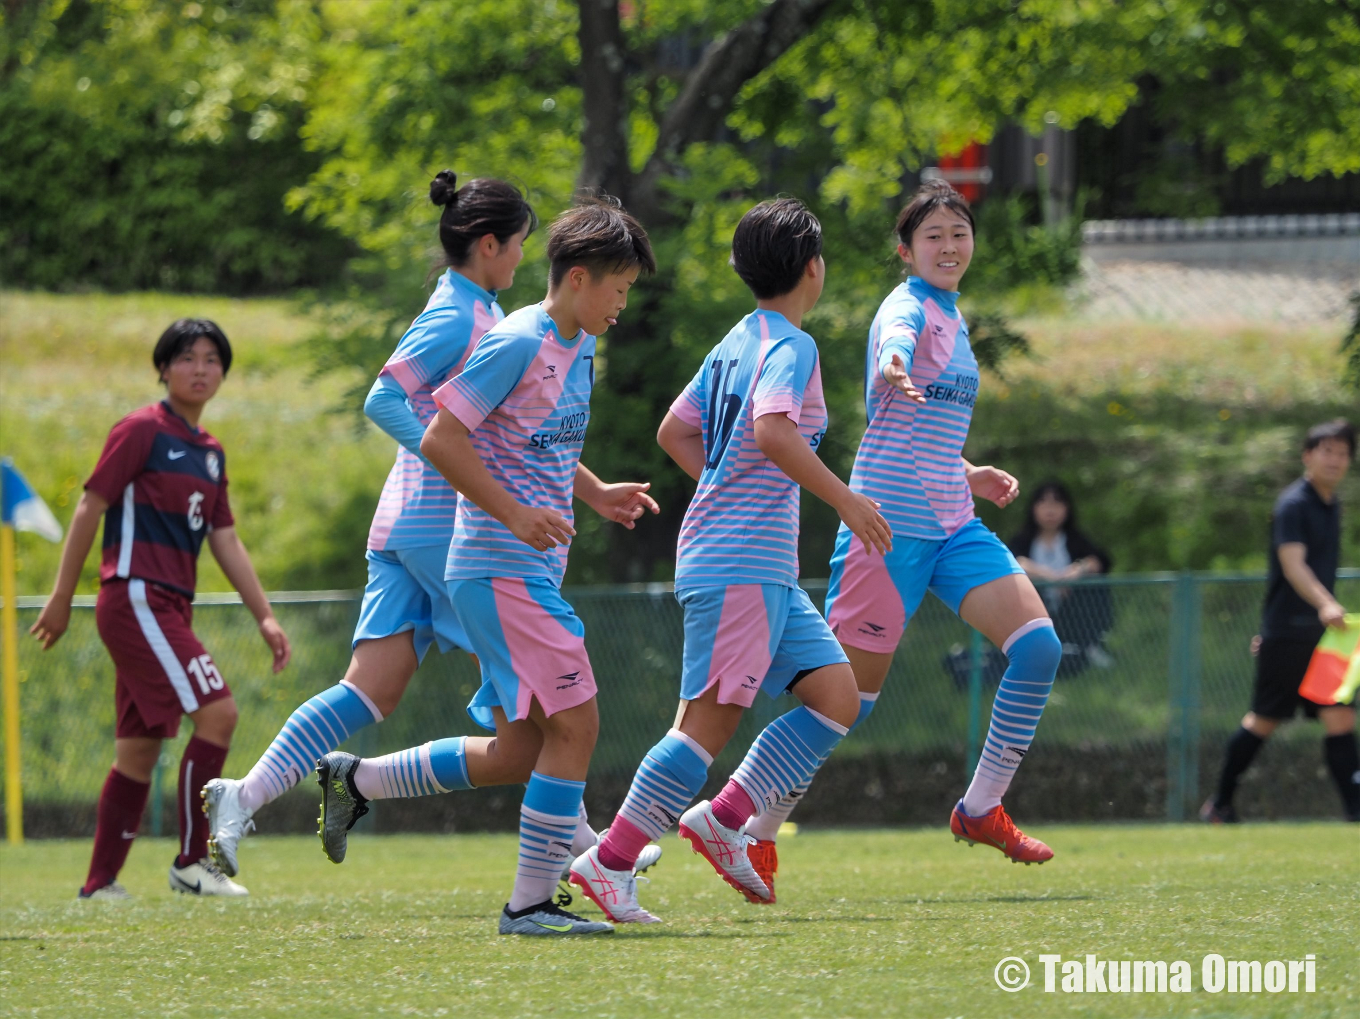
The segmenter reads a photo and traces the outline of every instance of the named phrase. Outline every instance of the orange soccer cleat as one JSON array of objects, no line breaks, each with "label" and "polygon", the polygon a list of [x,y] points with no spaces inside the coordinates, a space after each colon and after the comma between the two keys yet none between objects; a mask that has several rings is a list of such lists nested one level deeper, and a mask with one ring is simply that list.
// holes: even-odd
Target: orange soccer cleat
[{"label": "orange soccer cleat", "polygon": [[748,846],[748,858],[751,864],[768,889],[769,897],[765,902],[771,904],[775,902],[775,878],[778,868],[777,846],[773,840],[758,840],[752,845]]},{"label": "orange soccer cleat", "polygon": [[1047,845],[1026,835],[1018,829],[1001,804],[977,818],[965,814],[961,800],[953,810],[950,821],[950,828],[957,841],[965,841],[971,846],[979,842],[995,847],[1016,863],[1043,863],[1055,855]]}]

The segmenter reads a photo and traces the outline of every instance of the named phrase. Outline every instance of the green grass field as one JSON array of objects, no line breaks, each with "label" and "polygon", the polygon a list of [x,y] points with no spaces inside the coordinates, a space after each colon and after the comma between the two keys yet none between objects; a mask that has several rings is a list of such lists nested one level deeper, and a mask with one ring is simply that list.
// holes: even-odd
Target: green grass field
[{"label": "green grass field", "polygon": [[[88,842],[41,842],[0,850],[0,1014],[20,1016],[610,1016],[728,1014],[744,1016],[1296,1016],[1316,1019],[1360,1015],[1355,946],[1357,831],[1338,823],[1209,829],[1189,826],[1054,827],[1037,830],[1060,854],[1045,867],[1014,867],[993,851],[956,844],[941,830],[806,833],[783,842],[778,905],[760,908],[745,904],[673,838],[641,899],[667,922],[595,939],[552,941],[497,937],[493,923],[511,881],[514,839],[507,836],[355,837],[345,866],[331,867],[312,838],[259,838],[243,844],[242,879],[253,891],[248,901],[223,903],[178,898],[166,888],[169,841],[137,845],[123,877],[136,902],[93,904],[73,900],[87,860]],[[1104,959],[1188,960],[1196,990],[1181,994],[1048,994],[1042,990],[1041,952],[1081,959],[1088,951]],[[1317,957],[1316,993],[1211,994],[1201,989],[1201,959],[1211,951],[1241,961]],[[992,970],[1008,955],[1026,960],[1035,981],[1014,995],[997,989]]]}]

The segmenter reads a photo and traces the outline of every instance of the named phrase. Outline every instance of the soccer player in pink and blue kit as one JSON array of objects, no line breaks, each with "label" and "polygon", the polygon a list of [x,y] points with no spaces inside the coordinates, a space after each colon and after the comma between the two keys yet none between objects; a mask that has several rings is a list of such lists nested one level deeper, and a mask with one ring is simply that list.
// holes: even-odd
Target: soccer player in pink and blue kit
[{"label": "soccer player in pink and blue kit", "polygon": [[[870,498],[854,493],[822,463],[815,452],[828,424],[816,343],[800,324],[817,301],[824,281],[820,223],[802,203],[788,198],[759,204],[741,219],[732,241],[732,264],[759,304],[711,352],[661,424],[657,441],[698,484],[679,536],[675,588],[685,619],[681,704],[674,727],[647,754],[604,840],[573,863],[570,879],[615,922],[657,922],[638,902],[632,868],[643,848],[679,821],[679,832],[722,878],[753,902],[769,901],[769,891],[747,860],[746,822],[787,795],[833,749],[856,718],[858,695],[845,653],[797,581],[800,485],[835,507],[850,531],[882,553],[892,545],[889,527]],[[705,782],[709,768],[762,688],[772,697],[790,691],[803,703],[765,727],[741,766],[714,800],[690,804]]]},{"label": "soccer player in pink and blue kit", "polygon": [[468,713],[527,764],[522,773],[483,779],[464,765],[461,736],[367,761],[337,751],[324,756],[316,767],[323,791],[322,840],[328,856],[338,863],[345,853],[345,833],[372,799],[426,795],[490,784],[528,782],[521,809],[520,849],[514,888],[499,920],[500,933],[550,936],[612,932],[612,926],[568,913],[550,899],[568,859],[586,848],[578,843],[585,778],[598,731],[595,678],[584,646],[584,626],[559,592],[573,529],[573,494],[608,519],[630,526],[645,510],[658,511],[642,483],[604,484],[580,463],[595,376],[596,337],[615,324],[638,273],[655,271],[655,259],[642,226],[610,199],[583,202],[555,219],[549,233],[550,287],[546,300],[514,312],[487,333],[461,373],[434,392],[439,410],[421,442],[422,453],[460,494],[444,575],[448,598],[481,668],[482,682]]},{"label": "soccer player in pink and blue kit", "polygon": [[[458,188],[456,174],[445,169],[430,182],[430,200],[442,209],[438,233],[448,266],[422,313],[415,319],[384,366],[365,403],[365,413],[399,444],[396,461],[387,479],[371,528],[367,547],[368,580],[352,644],[352,660],[343,680],[298,706],[264,754],[242,780],[216,778],[204,787],[203,798],[212,836],[209,846],[216,864],[230,877],[238,873],[237,847],[259,808],[286,792],[315,767],[316,761],[364,727],[380,721],[396,709],[414,672],[433,643],[443,651],[471,648],[445,592],[444,568],[454,527],[457,493],[420,452],[420,441],[438,409],[433,392],[461,371],[485,334],[504,317],[495,293],[512,285],[526,238],[538,221],[519,189],[495,178],[475,179]],[[474,738],[447,746],[433,761],[440,774],[471,772],[480,785],[519,774],[531,766],[533,748]]]},{"label": "soccer player in pink and blue kit", "polygon": [[[1047,846],[1017,830],[1000,801],[1032,740],[1061,658],[1061,646],[1040,596],[1005,545],[974,516],[974,496],[1005,507],[1019,494],[1017,481],[1000,469],[971,464],[961,456],[979,386],[979,369],[968,341],[967,327],[956,306],[958,284],[973,256],[973,216],[964,198],[942,181],[924,185],[898,217],[899,254],[913,274],[885,298],[871,327],[866,362],[867,427],[852,472],[850,486],[881,504],[895,536],[892,553],[880,557],[844,525],[838,533],[826,606],[827,618],[853,665],[861,694],[860,724],[872,709],[906,626],[928,589],[1006,653],[1010,663],[996,693],[989,732],[970,786],[952,813],[951,828],[957,839],[994,846],[1015,862],[1042,863],[1054,855]],[[773,881],[776,833],[812,780],[808,780],[752,826],[758,870]]]}]

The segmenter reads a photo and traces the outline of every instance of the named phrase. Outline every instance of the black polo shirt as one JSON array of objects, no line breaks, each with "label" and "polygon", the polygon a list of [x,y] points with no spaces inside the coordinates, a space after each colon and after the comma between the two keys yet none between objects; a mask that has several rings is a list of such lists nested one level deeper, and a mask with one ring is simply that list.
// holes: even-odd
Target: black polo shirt
[{"label": "black polo shirt", "polygon": [[1340,552],[1340,502],[1335,496],[1330,504],[1325,502],[1305,478],[1300,478],[1287,487],[1276,501],[1271,518],[1268,585],[1263,611],[1261,633],[1264,638],[1317,642],[1325,630],[1318,618],[1317,609],[1300,597],[1284,575],[1279,559],[1279,547],[1286,543],[1302,543],[1306,549],[1306,563],[1328,591],[1334,591]]}]

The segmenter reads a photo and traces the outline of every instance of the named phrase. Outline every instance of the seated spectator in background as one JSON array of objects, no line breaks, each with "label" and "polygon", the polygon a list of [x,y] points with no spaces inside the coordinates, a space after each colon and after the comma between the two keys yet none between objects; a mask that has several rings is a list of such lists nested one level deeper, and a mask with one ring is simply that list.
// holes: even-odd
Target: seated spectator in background
[{"label": "seated spectator in background", "polygon": [[[1059,480],[1049,480],[1038,486],[1030,498],[1025,526],[1009,541],[1009,547],[1030,578],[1036,581],[1067,581],[1107,573],[1113,563],[1109,555],[1077,528],[1075,510],[1070,492]],[[1106,667],[1112,663],[1101,642],[1113,625],[1113,609],[1109,588],[1102,586],[1054,586],[1039,588],[1064,646],[1064,660],[1059,674],[1073,675],[1091,664]]]}]

